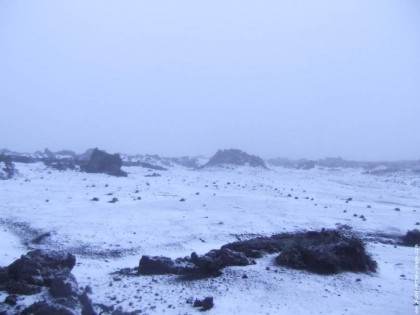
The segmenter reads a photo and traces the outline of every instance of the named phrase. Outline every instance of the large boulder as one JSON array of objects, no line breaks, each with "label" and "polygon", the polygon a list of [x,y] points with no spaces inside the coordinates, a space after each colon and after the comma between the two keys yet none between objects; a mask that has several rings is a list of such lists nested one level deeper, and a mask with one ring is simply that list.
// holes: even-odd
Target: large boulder
[{"label": "large boulder", "polygon": [[214,167],[230,165],[233,166],[243,166],[260,167],[265,169],[267,168],[263,159],[257,156],[251,155],[247,153],[237,149],[229,149],[225,150],[218,150],[216,153],[203,167]]},{"label": "large boulder", "polygon": [[122,160],[119,154],[109,154],[106,152],[95,148],[93,151],[87,164],[82,165],[81,170],[90,173],[103,173],[114,176],[123,176],[123,177],[127,176],[127,173],[121,170]]},{"label": "large boulder", "polygon": [[285,266],[296,269],[301,269],[320,274],[334,274],[346,271],[355,272],[375,272],[377,268],[377,264],[366,251],[363,241],[359,238],[346,236],[333,230],[324,230],[320,232],[308,232],[297,237],[289,244],[285,248],[276,258],[277,265]]},{"label": "large boulder", "polygon": [[[76,278],[70,273],[76,261],[72,254],[57,251],[35,250],[26,254],[5,268],[0,268],[0,291],[5,291],[10,294],[8,298],[8,302],[11,313],[7,311],[4,314],[15,314],[17,309],[24,309],[18,314],[37,315],[51,314],[62,315],[98,315],[87,293],[92,293],[88,287],[83,290],[79,287]],[[38,294],[34,299],[34,303],[29,306],[21,304],[23,300],[18,295],[32,295]]]},{"label": "large boulder", "polygon": [[[75,283],[75,279],[70,277],[71,275],[71,271],[75,264],[75,258],[73,255],[61,252],[53,251],[47,251],[38,249],[27,253],[6,268],[4,276],[6,281],[6,290],[12,294],[22,294],[29,295],[37,293],[41,290],[42,287],[50,287],[55,280],[60,279],[69,279]],[[77,289],[77,282],[75,286]]]}]

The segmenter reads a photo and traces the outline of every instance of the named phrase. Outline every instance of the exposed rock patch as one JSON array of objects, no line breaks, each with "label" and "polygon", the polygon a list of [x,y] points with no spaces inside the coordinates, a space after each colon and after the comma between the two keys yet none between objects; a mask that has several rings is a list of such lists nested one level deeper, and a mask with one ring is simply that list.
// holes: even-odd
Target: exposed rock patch
[{"label": "exposed rock patch", "polygon": [[220,275],[223,268],[230,266],[245,266],[256,263],[252,258],[259,258],[266,254],[280,253],[276,258],[276,264],[296,269],[303,269],[311,272],[325,274],[333,274],[345,271],[358,272],[376,272],[377,264],[366,251],[362,240],[341,230],[327,230],[323,229],[319,232],[315,231],[277,234],[270,237],[259,237],[248,240],[226,244],[217,250],[212,250],[201,257],[193,252],[190,257],[180,258],[174,261],[167,257],[158,257],[142,256],[139,265],[139,274],[147,275],[154,274],[164,274],[187,275],[195,277],[210,277]]},{"label": "exposed rock patch", "polygon": [[188,275],[199,278],[217,276],[221,274],[221,269],[222,269],[228,266],[244,266],[254,264],[254,261],[250,260],[241,253],[232,251],[228,249],[221,249],[219,250],[212,250],[204,255],[200,256],[193,252],[190,257],[180,258],[173,260],[167,257],[157,256],[152,257],[148,256],[142,256],[139,264],[138,273],[144,275],[163,274]]},{"label": "exposed rock patch", "polygon": [[251,155],[247,153],[240,150],[234,149],[228,149],[226,150],[221,150],[217,151],[215,155],[204,165],[201,167],[212,167],[216,166],[216,167],[228,165],[237,166],[245,166],[247,165],[253,167],[260,167],[265,169],[267,168],[263,159],[257,156]]},{"label": "exposed rock patch", "polygon": [[296,269],[303,269],[312,272],[322,274],[336,274],[344,271],[359,272],[375,272],[377,268],[377,263],[366,252],[365,247],[362,241],[355,237],[347,237],[333,231],[324,231],[322,232],[313,232],[304,234],[297,238],[282,251],[276,258],[276,263],[280,265],[290,267]]},{"label": "exposed rock patch", "polygon": [[[5,291],[10,294],[7,298],[7,303],[12,309],[0,310],[5,314],[43,314],[74,315],[79,314],[88,315],[96,315],[91,302],[87,295],[86,291],[82,291],[79,287],[76,278],[70,273],[76,262],[75,256],[68,253],[55,251],[37,250],[33,250],[22,256],[7,267],[0,269],[0,290]],[[21,313],[16,310],[23,308],[19,303],[19,296],[30,295],[34,295],[39,294],[33,304],[25,308]],[[82,310],[89,307],[93,311],[89,313]]]},{"label": "exposed rock patch", "polygon": [[[50,287],[53,281],[59,279],[68,279],[71,271],[75,264],[75,257],[72,255],[54,251],[47,251],[38,249],[27,253],[6,268],[6,274],[7,280],[5,286],[7,291],[12,294],[33,294],[39,292],[42,287]],[[75,280],[73,277],[71,280]]]},{"label": "exposed rock patch", "polygon": [[88,173],[104,173],[109,175],[123,177],[127,176],[127,173],[121,170],[122,160],[119,154],[109,154],[104,151],[95,148],[93,151],[87,164],[81,166],[81,170]]},{"label": "exposed rock patch", "polygon": [[411,246],[420,245],[420,232],[418,229],[414,229],[410,231],[409,231],[403,236],[401,238],[401,244],[405,246]]},{"label": "exposed rock patch", "polygon": [[168,257],[160,256],[153,256],[155,257],[147,256],[142,256],[139,263],[139,274],[146,275],[172,274],[182,274],[194,269],[194,265],[190,261],[188,257],[183,259],[181,258],[175,260],[175,261]]},{"label": "exposed rock patch", "polygon": [[193,307],[198,308],[199,308],[200,311],[207,311],[214,307],[213,297],[205,297],[204,299],[200,300],[201,299],[196,299],[194,302]]}]

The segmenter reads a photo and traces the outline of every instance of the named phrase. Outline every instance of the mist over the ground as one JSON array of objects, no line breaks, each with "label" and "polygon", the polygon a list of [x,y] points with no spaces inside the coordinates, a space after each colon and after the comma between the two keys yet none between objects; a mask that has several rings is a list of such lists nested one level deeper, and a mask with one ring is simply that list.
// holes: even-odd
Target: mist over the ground
[{"label": "mist over the ground", "polygon": [[420,159],[420,35],[420,2],[414,0],[400,1],[382,0],[362,1],[262,1],[112,1],[12,1],[0,0],[0,146],[19,151],[33,151],[47,147],[53,150],[70,149],[81,152],[91,147],[100,147],[112,152],[137,153],[154,153],[167,156],[196,155],[211,155],[219,148],[239,148],[262,157],[319,158],[334,156],[358,160]]}]

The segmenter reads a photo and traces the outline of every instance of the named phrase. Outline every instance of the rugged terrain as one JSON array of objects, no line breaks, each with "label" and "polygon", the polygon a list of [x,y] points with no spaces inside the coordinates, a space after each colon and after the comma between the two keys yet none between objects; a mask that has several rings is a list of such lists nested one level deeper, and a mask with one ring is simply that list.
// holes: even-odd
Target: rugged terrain
[{"label": "rugged terrain", "polygon": [[[152,170],[141,166],[121,167],[128,177],[115,177],[104,174],[93,174],[70,170],[61,171],[40,162],[27,164],[15,162],[16,174],[10,179],[0,181],[0,244],[2,248],[0,256],[0,267],[7,266],[32,249],[60,250],[74,255],[76,259],[72,272],[81,288],[88,286],[92,289],[90,297],[94,303],[127,311],[139,311],[143,314],[195,314],[200,311],[191,304],[197,298],[214,297],[214,307],[207,312],[214,314],[359,314],[367,313],[390,314],[409,314],[413,312],[415,250],[412,246],[401,246],[401,235],[419,226],[420,196],[420,177],[414,172],[399,171],[379,175],[367,174],[361,169],[315,167],[308,170],[287,169],[273,166],[269,169],[245,167],[195,169],[173,164],[165,171]],[[174,259],[195,252],[200,256],[229,243],[287,232],[319,231],[323,228],[350,231],[365,241],[367,250],[378,265],[377,272],[359,273],[345,272],[327,275],[277,265],[277,254],[266,253],[253,264],[242,266],[226,266],[220,276],[187,280],[174,275],[140,275],[133,272],[143,255],[164,256]],[[44,291],[36,295],[18,297],[20,305],[29,305],[43,298]],[[7,298],[8,292],[0,291],[0,302]],[[0,312],[14,309],[10,306],[2,305]]]}]

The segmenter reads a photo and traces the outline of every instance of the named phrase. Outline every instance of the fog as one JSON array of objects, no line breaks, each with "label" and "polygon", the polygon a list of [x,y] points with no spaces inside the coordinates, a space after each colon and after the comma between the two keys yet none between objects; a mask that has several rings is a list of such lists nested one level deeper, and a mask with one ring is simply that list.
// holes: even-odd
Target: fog
[{"label": "fog", "polygon": [[80,152],[96,146],[112,152],[160,154],[165,156],[210,155],[220,148],[239,148],[262,157],[319,158],[329,156],[360,160],[420,159],[420,2],[416,0],[395,1],[391,0],[253,1],[92,1],[82,0],[60,1],[18,1],[0,0],[0,147],[21,151],[33,151],[47,147],[52,150],[71,149]]}]

